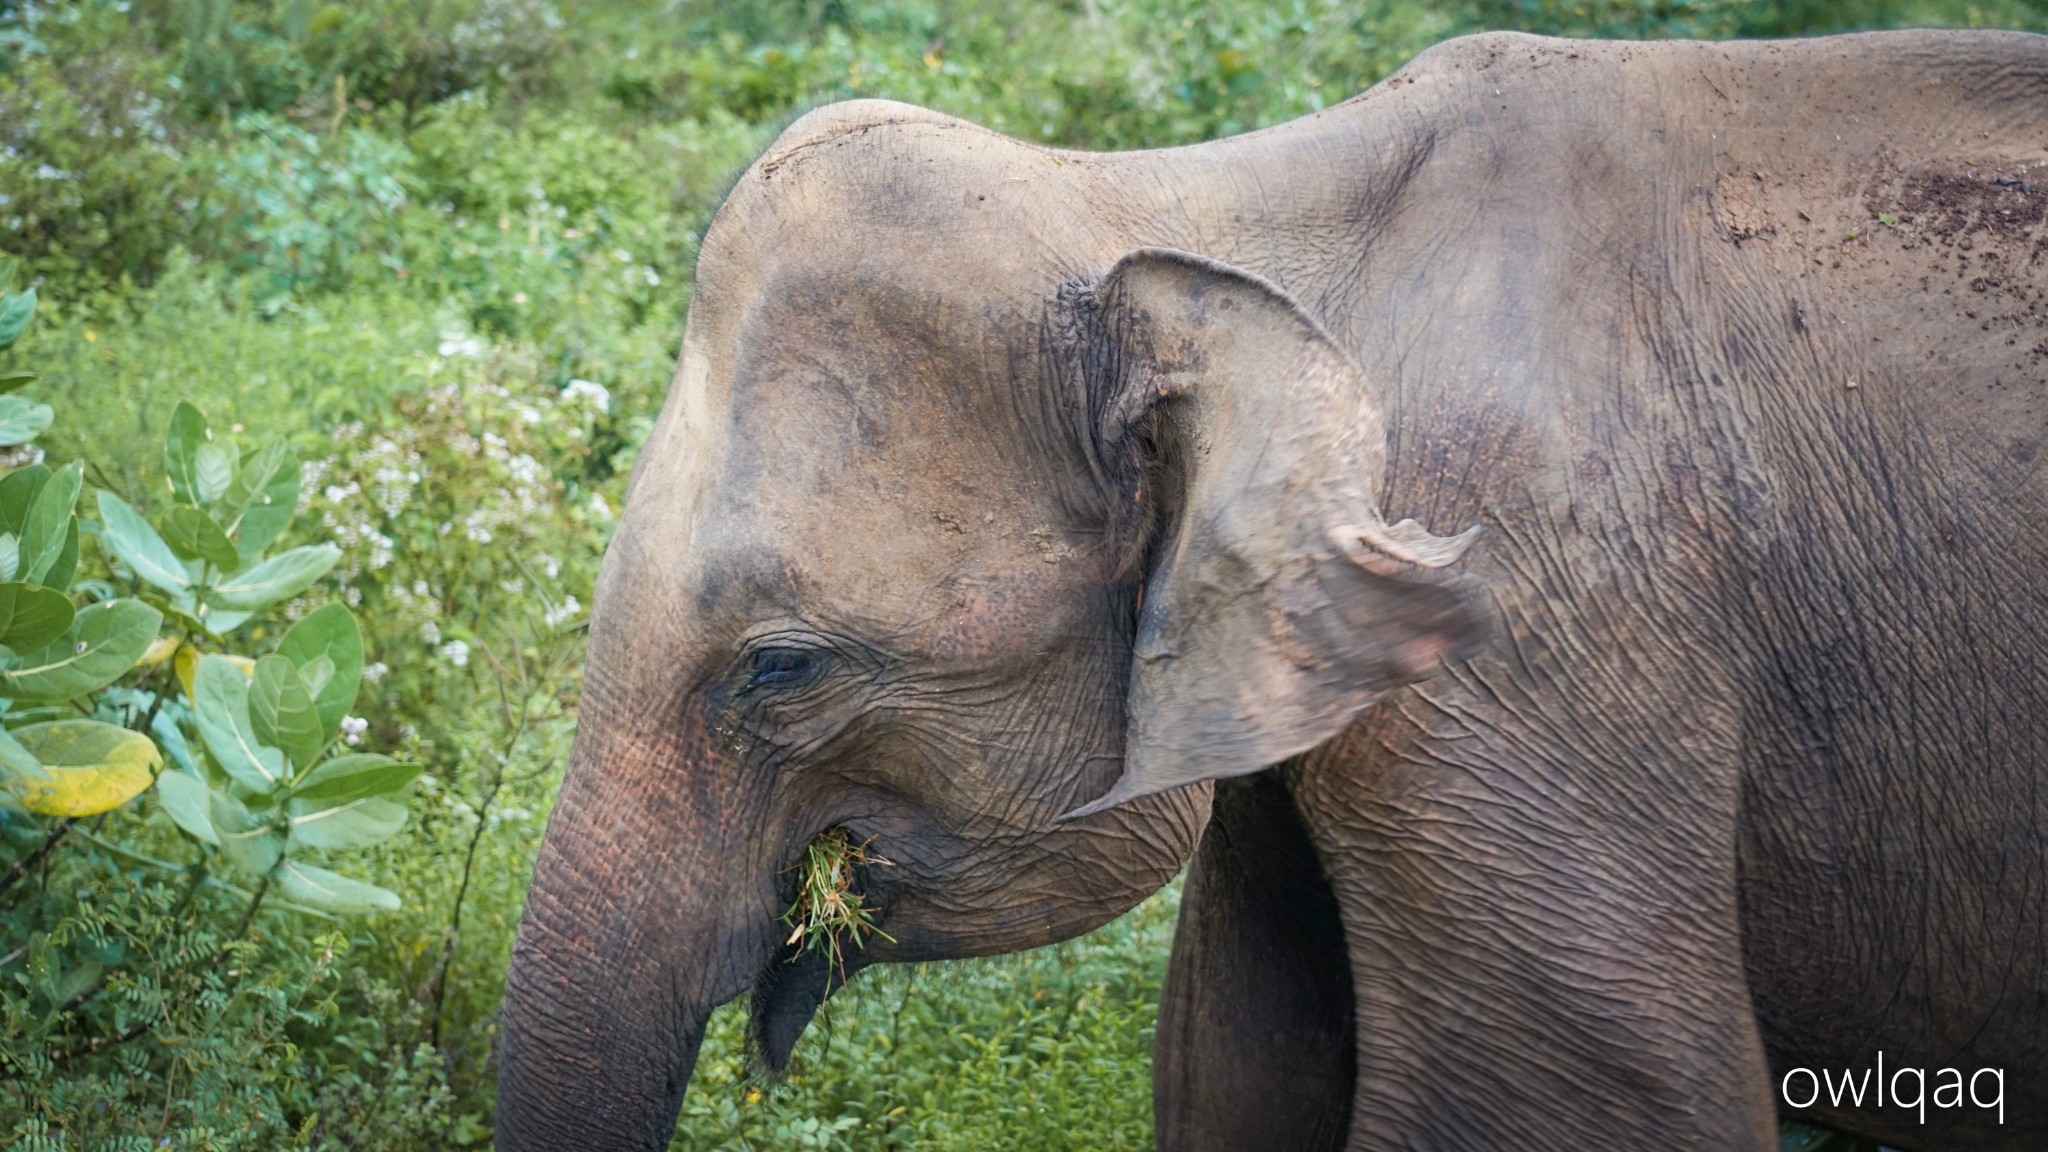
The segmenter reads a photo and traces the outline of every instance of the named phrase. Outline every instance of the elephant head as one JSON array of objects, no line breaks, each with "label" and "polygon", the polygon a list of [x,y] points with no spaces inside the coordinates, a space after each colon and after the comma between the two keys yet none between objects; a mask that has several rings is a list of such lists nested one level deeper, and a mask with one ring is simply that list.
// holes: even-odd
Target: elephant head
[{"label": "elephant head", "polygon": [[849,956],[846,965],[1007,952],[1074,936],[1124,911],[1172,877],[1201,834],[1211,779],[1256,771],[1325,740],[1374,700],[1472,642],[1478,625],[1468,598],[1440,572],[1467,544],[1382,518],[1375,499],[1385,442],[1379,414],[1355,364],[1286,292],[1257,276],[1187,252],[1146,246],[1148,224],[1089,165],[904,106],[862,101],[812,112],[749,169],[706,232],[679,368],[644,450],[596,592],[579,733],[534,876],[507,991],[498,1140],[501,1148],[664,1148],[711,1009],[749,989],[760,1054],[776,1065],[844,972],[784,944],[795,865],[813,838],[839,827],[889,861],[861,878],[889,936]]}]

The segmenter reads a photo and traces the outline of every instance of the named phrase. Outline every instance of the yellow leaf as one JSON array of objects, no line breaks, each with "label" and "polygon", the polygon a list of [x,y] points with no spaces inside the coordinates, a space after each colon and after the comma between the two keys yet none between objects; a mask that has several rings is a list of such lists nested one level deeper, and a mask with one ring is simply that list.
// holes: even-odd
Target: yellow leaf
[{"label": "yellow leaf", "polygon": [[139,661],[139,665],[153,667],[172,657],[178,650],[181,641],[180,637],[161,637],[151,644]]},{"label": "yellow leaf", "polygon": [[63,720],[30,725],[14,731],[13,735],[41,764],[48,778],[21,782],[21,800],[29,810],[43,815],[73,817],[92,816],[119,806],[149,788],[162,757],[153,741],[139,733],[109,724],[87,720]]},{"label": "yellow leaf", "polygon": [[[200,661],[206,654],[189,644],[177,650],[175,665],[176,673],[188,700],[196,699],[194,685]],[[246,677],[253,677],[255,661],[246,657],[224,654],[225,659],[243,672]]]}]

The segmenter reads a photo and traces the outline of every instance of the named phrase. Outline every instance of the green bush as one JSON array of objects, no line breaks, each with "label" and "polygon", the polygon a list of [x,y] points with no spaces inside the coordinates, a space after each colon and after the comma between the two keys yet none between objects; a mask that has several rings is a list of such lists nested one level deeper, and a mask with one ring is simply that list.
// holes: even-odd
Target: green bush
[{"label": "green bush", "polygon": [[[335,1014],[331,975],[348,938],[320,929],[272,957],[256,921],[267,908],[330,922],[339,914],[396,910],[396,893],[327,868],[331,854],[378,845],[403,828],[417,766],[358,750],[369,724],[351,714],[364,668],[362,638],[352,611],[337,603],[302,612],[260,659],[205,651],[308,590],[341,556],[331,543],[274,550],[297,510],[301,467],[281,439],[243,453],[188,403],[172,412],[163,454],[168,502],[154,518],[103,487],[93,497],[101,518],[83,533],[76,511],[87,471],[79,461],[52,470],[23,449],[53,422],[53,409],[11,392],[37,377],[13,371],[1,381],[0,441],[18,465],[0,483],[0,838],[20,850],[0,881],[0,919],[15,945],[2,963],[9,994],[0,999],[0,1092],[22,1140],[98,1143],[132,1137],[135,1115],[109,1105],[163,1089],[162,1132],[171,1122],[178,1073],[205,1108],[179,1129],[225,1146],[266,1147],[317,1081],[305,1077],[293,1033],[324,1028]],[[0,349],[14,343],[31,324],[34,292],[0,296]],[[98,563],[80,580],[84,536],[97,540]],[[75,584],[93,602],[79,608],[68,594]],[[148,790],[154,804],[130,804]]]},{"label": "green bush", "polygon": [[169,115],[164,102],[165,73],[158,61],[101,53],[58,59],[39,55],[26,57],[0,76],[0,214],[12,247],[41,274],[67,285],[154,280],[171,248],[184,236],[199,199],[200,183],[186,166],[179,145],[184,128]]}]

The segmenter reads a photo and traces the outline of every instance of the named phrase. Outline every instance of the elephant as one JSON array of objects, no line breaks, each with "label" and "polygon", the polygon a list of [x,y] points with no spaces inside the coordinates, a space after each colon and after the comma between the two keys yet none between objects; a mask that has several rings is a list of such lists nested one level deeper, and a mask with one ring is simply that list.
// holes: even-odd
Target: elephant
[{"label": "elephant", "polygon": [[[1194,146],[1101,155],[1036,146],[912,105],[851,99],[803,114],[746,170],[705,231],[679,361],[596,585],[579,728],[515,942],[504,1007],[497,1145],[505,1150],[665,1148],[711,1009],[746,992],[758,1058],[778,1067],[817,1008],[861,966],[1023,950],[1099,926],[1188,869],[1154,1049],[1157,1134],[1162,1149],[1768,1149],[1786,1116],[1921,1150],[2026,1149],[2048,1136],[2048,206],[2048,37],[1916,30],[1776,42],[1585,42],[1496,32],[1443,42],[1361,95],[1284,125]],[[796,860],[836,829],[888,860],[857,875],[885,931],[833,964],[784,940]]]}]

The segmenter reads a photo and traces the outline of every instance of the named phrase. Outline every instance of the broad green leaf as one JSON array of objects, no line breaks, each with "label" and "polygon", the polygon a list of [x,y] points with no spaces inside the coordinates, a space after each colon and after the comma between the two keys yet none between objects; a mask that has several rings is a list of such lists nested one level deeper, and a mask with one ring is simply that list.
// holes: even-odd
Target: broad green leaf
[{"label": "broad green leaf", "polygon": [[31,288],[24,292],[0,297],[0,348],[8,347],[16,341],[26,329],[34,313],[37,301],[35,289]]},{"label": "broad green leaf", "polygon": [[361,912],[398,910],[400,902],[396,894],[380,887],[352,879],[322,868],[287,859],[281,865],[274,881],[277,891],[283,898],[331,912]]},{"label": "broad green leaf", "polygon": [[200,736],[217,763],[236,781],[255,792],[269,792],[281,784],[286,775],[284,752],[274,747],[265,747],[256,737],[250,714],[250,678],[228,658],[208,655],[199,661],[192,694]]},{"label": "broad green leaf", "polygon": [[61,591],[68,589],[76,573],[80,530],[78,517],[73,516],[69,520],[64,542],[55,561],[44,575],[42,583],[45,588]]},{"label": "broad green leaf", "polygon": [[48,647],[22,656],[14,667],[0,673],[0,695],[31,702],[60,702],[75,699],[107,685],[134,666],[156,637],[162,618],[159,610],[132,598],[99,603],[78,612],[71,630]]},{"label": "broad green leaf", "polygon": [[[213,636],[224,636],[255,616],[253,612],[222,609],[198,601],[195,593],[189,592],[171,597],[170,605],[182,621],[193,629],[202,630]],[[195,559],[187,564],[188,575],[195,583],[203,576],[204,563]]]},{"label": "broad green leaf", "polygon": [[174,496],[186,504],[198,503],[197,457],[200,446],[208,441],[209,431],[205,417],[191,403],[182,401],[174,409],[168,431],[165,450],[166,475]]},{"label": "broad green leaf", "polygon": [[244,456],[235,480],[222,500],[219,512],[222,524],[244,559],[253,559],[280,536],[295,514],[301,479],[301,467],[284,442],[279,439]]},{"label": "broad green leaf", "polygon": [[149,787],[162,754],[147,736],[115,725],[76,718],[30,725],[14,731],[15,738],[42,766],[49,779],[28,784],[22,791],[23,802],[30,810],[45,815],[75,817],[96,815],[121,805]]},{"label": "broad green leaf", "polygon": [[[331,741],[357,696],[365,657],[360,629],[352,612],[342,604],[328,604],[301,619],[287,631],[276,652],[299,668],[313,694],[325,738]],[[315,684],[321,659],[329,661],[324,681]]]},{"label": "broad green leaf", "polygon": [[34,464],[11,473],[0,479],[0,530],[19,535],[26,521],[28,511],[36,494],[54,473],[47,465]]},{"label": "broad green leaf", "polygon": [[75,461],[53,473],[37,492],[29,506],[20,535],[20,554],[17,578],[32,583],[42,583],[56,565],[63,552],[79,490],[82,484],[82,465]]},{"label": "broad green leaf", "polygon": [[200,444],[195,452],[193,462],[194,491],[201,504],[212,504],[226,494],[235,477],[236,457],[232,444],[223,440],[212,438],[209,431],[209,438]]},{"label": "broad green leaf", "polygon": [[332,850],[364,848],[386,840],[403,828],[407,817],[407,807],[404,802],[384,797],[364,797],[338,804],[298,799],[287,800],[286,811],[290,827],[288,850],[304,847]]},{"label": "broad green leaf", "polygon": [[201,606],[203,624],[210,635],[223,636],[239,627],[256,614],[244,611],[211,610]]},{"label": "broad green leaf", "polygon": [[293,798],[321,805],[338,805],[373,796],[388,796],[409,786],[420,775],[420,765],[400,763],[387,756],[370,753],[350,753],[326,762],[311,771],[290,793]]},{"label": "broad green leaf", "polygon": [[184,831],[205,843],[218,846],[220,838],[211,821],[209,789],[204,782],[184,772],[173,769],[162,772],[156,782],[159,803],[167,815]]},{"label": "broad green leaf", "polygon": [[0,394],[0,446],[13,446],[28,442],[48,429],[54,419],[54,411],[50,405],[36,402],[17,395]]},{"label": "broad green leaf", "polygon": [[[20,538],[35,500],[55,474],[46,465],[36,464],[16,471],[0,479],[0,578],[16,578],[21,553]],[[79,533],[76,518],[68,518],[69,522],[60,552],[41,582],[47,587],[61,590],[68,587],[76,566]]]},{"label": "broad green leaf", "polygon": [[102,524],[101,539],[104,545],[143,580],[174,595],[189,592],[191,587],[186,569],[169,546],[141,514],[110,492],[101,489],[97,495]]},{"label": "broad green leaf", "polygon": [[253,812],[233,796],[218,789],[208,789],[209,820],[216,833],[221,856],[240,871],[259,876],[269,872],[277,863],[284,850],[286,836],[275,827],[276,813],[272,810]]},{"label": "broad green leaf", "polygon": [[300,770],[309,767],[324,749],[326,738],[312,696],[291,661],[283,656],[272,655],[258,659],[249,694],[249,711],[254,733],[259,741],[283,750]]},{"label": "broad green leaf", "polygon": [[228,784],[228,777],[213,766],[211,758],[196,754],[186,738],[180,722],[180,712],[185,719],[192,717],[189,705],[180,707],[180,702],[172,702],[166,707],[161,708],[150,721],[149,732],[171,766],[182,770],[195,778],[211,783]]},{"label": "broad green leaf", "polygon": [[40,375],[30,372],[13,372],[11,373],[0,373],[0,393],[12,392],[38,379]]},{"label": "broad green leaf", "polygon": [[47,775],[33,755],[6,729],[0,727],[0,772],[10,773],[14,779],[23,782],[48,780]]},{"label": "broad green leaf", "polygon": [[0,641],[17,652],[32,651],[46,647],[63,635],[72,625],[76,612],[69,597],[60,592],[22,582],[0,583]]},{"label": "broad green leaf", "polygon": [[212,565],[223,574],[231,574],[241,566],[242,557],[219,524],[206,512],[194,507],[178,506],[171,509],[163,521],[163,538],[173,552],[185,559],[199,558]]},{"label": "broad green leaf", "polygon": [[332,682],[336,670],[332,659],[324,653],[298,666],[298,671],[309,692],[313,694],[317,703],[321,690]]},{"label": "broad green leaf", "polygon": [[294,548],[224,579],[215,585],[208,598],[213,607],[252,612],[261,611],[303,591],[331,569],[340,558],[340,550],[331,543]]}]

